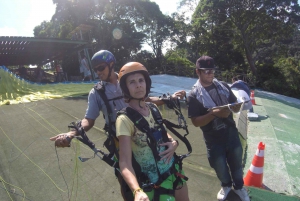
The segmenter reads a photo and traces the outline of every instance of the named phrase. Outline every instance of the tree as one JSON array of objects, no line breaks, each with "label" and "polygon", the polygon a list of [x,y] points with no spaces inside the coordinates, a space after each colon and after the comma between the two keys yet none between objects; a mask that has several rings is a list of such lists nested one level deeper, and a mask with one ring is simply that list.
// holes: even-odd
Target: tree
[{"label": "tree", "polygon": [[41,37],[45,38],[56,37],[54,33],[55,33],[55,30],[52,22],[43,21],[40,25],[36,26],[33,31],[34,31],[34,36],[37,37]]},{"label": "tree", "polygon": [[50,22],[45,22],[35,28],[35,37],[42,37],[71,38],[70,32],[81,24],[91,25],[93,29],[85,34],[83,38],[93,44],[94,52],[100,49],[107,49],[113,52],[118,59],[118,63],[122,64],[130,60],[131,55],[137,52],[141,49],[143,43],[146,36],[141,30],[137,30],[135,23],[135,16],[140,15],[137,8],[140,5],[135,3],[135,0],[111,0],[113,1],[100,0],[96,1],[92,0],[79,0],[75,1],[63,0],[52,0],[56,5],[56,11]]},{"label": "tree", "polygon": [[187,49],[184,49],[176,48],[176,50],[170,50],[166,53],[165,58],[166,62],[165,63],[164,69],[164,73],[173,74],[181,76],[186,76],[193,77],[195,68],[195,63],[187,59],[188,52]]},{"label": "tree", "polygon": [[[218,38],[223,36],[216,36],[218,29],[228,33],[225,35],[230,37],[229,42],[238,50],[242,51],[248,63],[253,74],[256,74],[256,69],[255,65],[259,58],[259,55],[269,48],[278,43],[291,37],[295,26],[299,26],[299,6],[296,0],[270,0],[266,1],[252,0],[202,0],[199,4],[193,16],[192,22],[194,29],[194,45],[204,45],[209,51],[216,46],[212,45],[217,41],[213,36]],[[206,42],[209,38],[211,42]],[[196,37],[200,35],[199,39]]]},{"label": "tree", "polygon": [[185,15],[188,12],[194,12],[200,1],[201,0],[181,0],[179,3],[179,7],[178,7]]},{"label": "tree", "polygon": [[215,8],[212,2],[208,1],[200,6],[197,7],[192,19],[192,31],[193,35],[190,41],[191,47],[194,53],[194,61],[201,55],[210,55],[215,59],[217,66],[224,70],[227,69],[232,69],[235,65],[239,66],[244,64],[238,58],[239,56],[237,48],[232,42],[233,34],[227,27],[231,26],[230,22],[226,22],[226,16],[221,12],[218,14],[212,14],[218,10],[223,9],[223,5],[220,3],[219,8]]},{"label": "tree", "polygon": [[140,6],[137,7],[137,12],[135,16],[135,24],[138,30],[145,34],[144,43],[151,48],[152,51],[155,56],[156,60],[156,66],[160,68],[163,61],[163,50],[165,47],[165,42],[171,39],[175,32],[174,21],[171,17],[163,15],[159,8],[157,4],[152,2],[146,1],[140,1]]},{"label": "tree", "polygon": [[149,74],[158,74],[160,71],[160,69],[158,68],[156,59],[154,54],[151,52],[144,50],[141,51],[131,57],[133,61],[136,61],[141,63],[147,67]]}]

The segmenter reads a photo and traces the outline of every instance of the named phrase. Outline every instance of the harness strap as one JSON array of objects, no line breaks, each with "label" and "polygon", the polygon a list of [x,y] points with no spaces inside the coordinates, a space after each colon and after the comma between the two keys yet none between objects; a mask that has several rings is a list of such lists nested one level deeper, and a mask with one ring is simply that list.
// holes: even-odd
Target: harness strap
[{"label": "harness strap", "polygon": [[124,98],[123,96],[119,96],[111,99],[108,99],[108,101],[112,101]]},{"label": "harness strap", "polygon": [[108,115],[108,121],[109,133],[112,129],[111,128],[111,122],[112,110],[109,104],[107,97],[105,93],[105,87],[102,81],[100,82],[98,82],[94,87],[94,88],[98,93],[102,99],[106,107]]},{"label": "harness strap", "polygon": [[[149,128],[149,124],[147,121],[140,113],[129,107],[127,107],[126,110],[126,114],[131,120],[138,129],[146,133],[147,137],[148,138],[147,143],[150,148],[157,163],[160,160],[161,156],[160,156],[157,148],[157,144],[156,140],[153,135],[153,130]],[[161,130],[162,134],[162,138],[164,142],[165,142],[169,141],[165,127],[163,125],[162,117],[157,107],[152,103],[147,103],[150,109],[152,115],[154,119],[158,124]],[[156,164],[156,168],[159,179],[157,183],[158,184],[162,183],[169,175],[165,177],[160,172],[157,165]]]},{"label": "harness strap", "polygon": [[184,158],[188,157],[192,151],[192,148],[190,143],[186,137],[185,136],[187,135],[183,136],[177,132],[174,128],[181,128],[181,127],[165,119],[163,119],[163,122],[164,124],[167,128],[168,129],[177,137],[182,141],[183,141],[186,146],[188,150],[188,153],[184,155],[181,155],[181,161]]},{"label": "harness strap", "polygon": [[176,172],[175,175],[180,178],[185,180],[186,182],[188,179],[189,178],[179,172]]},{"label": "harness strap", "polygon": [[93,150],[95,149],[95,144],[91,141],[90,141],[81,125],[81,121],[77,122],[73,122],[67,127],[74,129],[80,134],[81,138],[79,137],[77,137],[78,141],[79,139],[80,141],[88,146]]},{"label": "harness strap", "polygon": [[[113,116],[112,110],[109,104],[109,101],[105,93],[105,87],[102,81],[100,82],[98,82],[94,87],[94,88],[98,93],[102,99],[106,107],[108,116],[108,126],[104,128],[107,128],[108,136],[108,137],[104,143],[104,146],[108,149],[110,153],[109,153],[108,157],[112,158],[115,155],[113,154],[118,154],[117,152],[115,141],[119,141],[118,140],[116,137],[115,132],[113,132],[112,128],[113,124],[111,120],[112,114]],[[119,99],[119,97],[114,98],[117,99]],[[113,100],[115,99],[110,99]],[[106,120],[105,116],[104,117]]]},{"label": "harness strap", "polygon": [[[160,180],[155,184],[153,185],[158,186],[160,186],[163,181],[167,179],[170,175],[174,174],[175,178],[176,178],[174,182],[173,183],[173,189],[176,189],[179,183],[182,182],[182,179],[186,181],[188,180],[188,177],[180,173],[180,170],[182,170],[182,158],[180,161],[180,159],[176,154],[175,156],[175,160],[172,167],[171,167],[169,171],[162,174],[161,176],[162,180]],[[177,163],[179,167],[178,166],[179,171],[177,170],[175,166]]]},{"label": "harness strap", "polygon": [[[157,119],[158,119],[162,120],[158,123],[163,124],[172,132],[172,133],[182,141],[183,141],[186,146],[188,150],[188,154],[177,156],[175,153],[175,161],[171,171],[176,177],[176,179],[173,184],[173,189],[176,189],[177,185],[178,185],[182,178],[187,181],[188,179],[187,177],[183,175],[178,171],[176,170],[175,166],[176,162],[179,166],[179,170],[182,170],[182,160],[187,157],[189,156],[192,151],[192,149],[191,145],[187,139],[186,136],[188,135],[187,126],[177,125],[167,120],[162,118],[160,113],[156,111],[155,115],[157,115]],[[179,99],[172,99],[171,97],[167,97],[168,101],[165,101],[166,99],[164,101],[170,109],[174,109],[177,115],[182,115],[180,109],[180,104],[178,100]],[[177,132],[174,128],[181,129],[179,128],[184,128],[187,132],[184,136],[183,136]],[[150,104],[151,111],[153,111],[157,110],[154,104]],[[167,178],[162,175],[163,180]]]},{"label": "harness strap", "polygon": [[110,155],[105,153],[104,152],[100,150],[95,148],[95,144],[91,141],[90,140],[87,136],[85,131],[82,127],[81,125],[81,121],[77,122],[71,122],[71,123],[68,127],[72,129],[74,129],[81,135],[76,137],[76,139],[77,139],[83,143],[88,146],[96,153],[100,152],[102,155],[101,159],[107,163],[109,165],[115,168],[118,168],[119,170],[119,166],[118,162],[114,161]]},{"label": "harness strap", "polygon": [[126,114],[131,120],[138,129],[146,133],[148,139],[147,142],[148,145],[151,149],[154,156],[156,160],[160,160],[160,157],[157,149],[156,146],[157,143],[153,135],[148,123],[144,118],[142,115],[132,108],[131,107],[127,107],[126,110]]}]

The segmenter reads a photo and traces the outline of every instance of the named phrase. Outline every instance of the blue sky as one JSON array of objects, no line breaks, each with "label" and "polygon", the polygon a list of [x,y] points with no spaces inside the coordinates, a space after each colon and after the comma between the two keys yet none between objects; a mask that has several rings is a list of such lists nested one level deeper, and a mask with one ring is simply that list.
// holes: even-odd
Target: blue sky
[{"label": "blue sky", "polygon": [[49,21],[54,13],[55,9],[55,5],[53,5],[52,0],[1,0],[0,3],[1,12],[0,27],[0,36],[33,36],[33,31],[34,27],[40,24],[43,20]]},{"label": "blue sky", "polygon": [[[0,20],[0,36],[22,36],[33,37],[33,31],[34,27],[38,25],[45,20],[50,21],[52,16],[55,11],[55,6],[51,0],[0,0],[1,17]],[[175,11],[177,7],[176,0],[151,0],[158,4],[163,13],[171,13]]]}]

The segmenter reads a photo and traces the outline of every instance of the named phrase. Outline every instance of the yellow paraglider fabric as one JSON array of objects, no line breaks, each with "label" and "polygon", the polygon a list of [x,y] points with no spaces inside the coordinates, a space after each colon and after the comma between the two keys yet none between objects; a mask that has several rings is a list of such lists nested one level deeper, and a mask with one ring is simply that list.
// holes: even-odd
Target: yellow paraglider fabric
[{"label": "yellow paraglider fabric", "polygon": [[31,82],[23,79],[11,72],[4,66],[0,66],[0,105],[6,105],[37,101],[40,100],[60,98],[87,95],[95,83],[93,82],[68,82],[51,84],[44,84]]}]

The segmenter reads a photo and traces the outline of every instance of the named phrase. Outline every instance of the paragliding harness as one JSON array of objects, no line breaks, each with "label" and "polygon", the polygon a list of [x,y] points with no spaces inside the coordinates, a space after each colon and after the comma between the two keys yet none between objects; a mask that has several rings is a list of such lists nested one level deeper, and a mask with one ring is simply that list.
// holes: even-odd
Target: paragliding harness
[{"label": "paragliding harness", "polygon": [[[156,167],[159,178],[155,184],[150,182],[146,175],[140,171],[140,166],[135,164],[137,162],[133,162],[133,167],[139,183],[141,187],[145,192],[154,190],[154,201],[158,201],[160,195],[165,194],[174,195],[175,191],[179,184],[182,184],[182,180],[188,181],[188,178],[180,173],[182,169],[182,160],[186,157],[191,153],[191,147],[187,139],[174,130],[177,137],[185,143],[189,151],[189,153],[185,155],[177,156],[175,153],[174,157],[175,159],[172,166],[169,171],[162,174],[161,175],[156,165]],[[169,140],[166,129],[163,125],[164,124],[167,126],[172,125],[177,126],[167,120],[163,119],[157,107],[152,103],[147,103],[150,110],[155,121],[159,125],[154,129],[150,129],[149,125],[146,119],[139,113],[135,110],[130,107],[125,108],[117,113],[118,115],[125,114],[134,124],[140,131],[146,133],[147,137],[147,145],[151,148],[156,164],[160,159],[157,147],[157,142],[153,135],[153,133],[159,130],[162,132],[162,138],[164,142],[169,142]],[[160,186],[168,177],[174,173],[175,179],[172,189],[167,189]],[[178,169],[174,166],[177,164],[178,165]]]},{"label": "paragliding harness", "polygon": [[[170,194],[174,195],[176,187],[182,182],[182,179],[187,180],[189,179],[180,173],[182,169],[182,160],[190,155],[192,149],[190,144],[186,137],[189,134],[186,122],[180,110],[180,104],[178,99],[172,99],[170,95],[163,95],[160,99],[164,101],[170,109],[174,109],[176,114],[178,115],[178,125],[175,124],[165,119],[163,119],[160,113],[154,104],[148,104],[153,117],[163,132],[163,141],[165,142],[169,141],[166,130],[163,125],[163,124],[179,139],[186,145],[188,152],[189,153],[177,156],[175,153],[175,160],[173,165],[167,173],[159,175],[159,180],[154,184],[149,182],[149,180],[145,174],[141,172],[141,167],[136,161],[134,157],[132,157],[132,164],[141,187],[146,192],[154,189],[154,197],[153,201],[158,201],[161,194]],[[107,109],[108,119],[108,124],[105,125],[104,129],[108,135],[104,145],[110,153],[107,154],[99,149],[95,148],[95,144],[89,140],[84,130],[81,126],[81,122],[72,122],[69,126],[70,129],[74,129],[81,135],[76,137],[80,141],[90,147],[94,151],[94,155],[98,157],[116,170],[116,177],[119,172],[118,154],[119,143],[115,133],[112,128],[114,123],[110,120],[113,114],[110,106],[109,101],[120,99],[119,97],[108,100],[105,91],[104,85],[100,82],[95,85],[94,89],[98,92],[105,104]],[[131,108],[127,107],[119,112],[119,114],[126,114],[138,129],[147,134],[147,142],[153,153],[156,160],[160,160],[160,157],[156,148],[156,142],[154,138],[151,134],[152,132],[147,121],[137,112]],[[159,186],[170,174],[174,174],[176,178],[173,184],[173,189],[166,189]],[[133,194],[123,178],[122,181],[123,196],[125,196],[126,201],[134,200]],[[183,136],[178,133],[175,129],[184,129],[187,133]],[[179,167],[179,172],[175,167],[176,163]],[[159,173],[158,168],[157,171]]]},{"label": "paragliding harness", "polygon": [[[108,137],[104,143],[104,146],[108,149],[109,153],[110,154],[107,154],[99,149],[96,149],[94,143],[90,141],[81,125],[81,121],[77,122],[71,122],[69,126],[68,125],[69,129],[74,129],[81,135],[75,138],[79,140],[83,143],[90,147],[94,152],[95,156],[97,156],[111,166],[117,169],[119,169],[119,167],[118,163],[114,158],[115,154],[118,154],[118,140],[116,136],[115,131],[111,128],[114,126],[114,122],[111,121],[113,114],[112,110],[109,104],[109,101],[112,101],[117,100],[123,98],[123,96],[119,96],[112,99],[108,99],[105,93],[105,87],[104,83],[101,81],[94,86],[94,90],[97,91],[104,103],[106,107],[107,111],[107,117],[103,114],[104,119],[108,118],[108,124],[105,124],[104,128],[103,128]],[[99,153],[103,154],[102,155],[102,156],[98,154]]]}]

